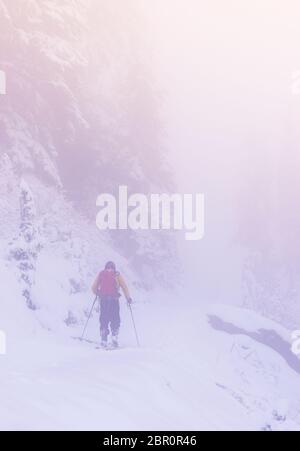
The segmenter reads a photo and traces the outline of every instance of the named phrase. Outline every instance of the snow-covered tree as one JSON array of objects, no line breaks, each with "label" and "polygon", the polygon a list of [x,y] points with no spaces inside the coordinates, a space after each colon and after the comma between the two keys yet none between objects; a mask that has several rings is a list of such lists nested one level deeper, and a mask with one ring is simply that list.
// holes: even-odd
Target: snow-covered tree
[{"label": "snow-covered tree", "polygon": [[[44,184],[53,186],[78,208],[90,222],[95,220],[95,199],[102,192],[114,192],[117,186],[126,183],[132,192],[168,192],[169,178],[164,160],[163,129],[159,115],[161,100],[151,68],[151,55],[147,41],[141,8],[138,0],[71,0],[0,0],[0,26],[2,37],[0,44],[1,65],[7,76],[9,94],[1,99],[0,118],[0,151],[8,154],[19,177],[28,172]],[[122,232],[112,234],[114,245],[138,270],[141,266],[141,254],[136,258],[140,249],[136,234]],[[173,240],[154,232],[151,237],[163,251],[165,274],[174,253]],[[149,245],[143,256],[143,263],[152,268],[162,264],[162,253],[156,256]],[[40,194],[34,191],[36,200]]]},{"label": "snow-covered tree", "polygon": [[245,306],[258,312],[289,327],[298,327],[300,315],[299,298],[299,281],[300,253],[297,245],[300,226],[299,202],[298,195],[300,163],[299,150],[300,137],[298,127],[299,107],[294,116],[290,118],[289,127],[285,130],[287,138],[286,143],[274,143],[269,147],[264,147],[260,144],[250,149],[242,177],[238,212],[239,234],[239,240],[243,247],[245,255],[242,274],[243,302]]},{"label": "snow-covered tree", "polygon": [[2,244],[5,248],[7,246],[7,242],[18,232],[18,222],[19,218],[18,207],[18,187],[17,178],[13,164],[8,154],[4,153],[0,156],[0,214],[1,218],[0,227],[0,234],[3,239]]},{"label": "snow-covered tree", "polygon": [[14,259],[17,265],[22,290],[22,294],[26,301],[27,306],[31,309],[36,310],[36,305],[33,294],[33,288],[35,284],[35,277],[37,258],[41,247],[38,230],[36,224],[36,210],[33,195],[27,183],[22,179],[20,186],[20,226],[19,236],[14,240],[10,255],[12,259]]}]

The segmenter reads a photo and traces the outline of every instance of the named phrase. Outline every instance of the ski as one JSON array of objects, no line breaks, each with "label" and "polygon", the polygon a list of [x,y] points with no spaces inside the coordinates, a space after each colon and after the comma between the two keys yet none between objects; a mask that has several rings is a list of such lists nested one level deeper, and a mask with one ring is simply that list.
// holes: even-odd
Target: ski
[{"label": "ski", "polygon": [[115,347],[116,346],[110,345],[109,345],[106,347],[101,346],[100,344],[95,341],[86,339],[82,339],[79,337],[70,337],[74,340],[77,340],[83,343],[85,343],[91,345],[96,345],[95,348],[97,350],[106,350],[111,351],[123,349],[119,346]]},{"label": "ski", "polygon": [[114,351],[122,349],[123,348],[110,346],[104,347],[100,346],[96,346],[95,349],[98,350],[110,351]]},{"label": "ski", "polygon": [[79,341],[83,343],[98,345],[99,342],[83,338],[79,337],[75,337],[74,336],[70,337],[71,339]]}]

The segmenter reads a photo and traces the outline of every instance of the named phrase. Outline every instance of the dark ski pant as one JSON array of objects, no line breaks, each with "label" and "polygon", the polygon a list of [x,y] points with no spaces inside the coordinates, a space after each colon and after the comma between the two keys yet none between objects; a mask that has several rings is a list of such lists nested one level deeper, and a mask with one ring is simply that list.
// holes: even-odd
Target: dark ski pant
[{"label": "dark ski pant", "polygon": [[109,334],[109,326],[113,336],[117,336],[119,332],[120,326],[120,308],[119,299],[114,298],[110,297],[103,297],[100,301],[100,309],[101,307],[100,316],[100,334],[102,340],[106,341]]}]

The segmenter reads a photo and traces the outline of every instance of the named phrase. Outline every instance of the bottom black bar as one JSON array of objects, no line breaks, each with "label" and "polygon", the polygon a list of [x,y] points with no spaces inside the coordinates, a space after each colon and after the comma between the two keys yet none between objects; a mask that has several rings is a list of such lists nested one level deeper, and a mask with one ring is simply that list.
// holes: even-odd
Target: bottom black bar
[{"label": "bottom black bar", "polygon": [[133,450],[136,449],[148,449],[160,447],[167,449],[181,448],[182,449],[196,449],[200,447],[200,432],[118,432],[56,432],[50,433],[48,430],[47,437],[41,436],[41,432],[34,433],[32,432],[6,432],[9,436],[9,443],[11,447],[14,443],[18,444],[20,450],[28,446],[31,450],[38,449],[41,451],[45,448],[63,448],[65,441],[68,449],[76,449],[92,451],[96,450],[123,449]]}]

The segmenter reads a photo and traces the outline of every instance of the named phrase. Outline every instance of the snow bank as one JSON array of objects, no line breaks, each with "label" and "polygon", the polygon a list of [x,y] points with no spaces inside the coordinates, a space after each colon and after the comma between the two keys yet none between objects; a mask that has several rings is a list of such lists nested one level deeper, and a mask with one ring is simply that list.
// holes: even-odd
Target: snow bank
[{"label": "snow bank", "polygon": [[[26,334],[22,323],[18,322],[19,343],[9,349],[7,356],[0,356],[1,384],[0,429],[9,430],[252,430],[300,430],[300,398],[298,394],[299,374],[287,365],[280,355],[268,346],[258,342],[249,336],[241,334],[234,335],[213,328],[209,320],[212,311],[226,322],[230,314],[237,327],[244,328],[248,312],[232,308],[225,311],[218,306],[207,311],[203,308],[190,309],[173,295],[166,303],[163,292],[154,302],[138,302],[133,307],[142,347],[137,349],[131,322],[131,317],[124,301],[122,305],[122,329],[120,339],[122,349],[112,352],[96,350],[95,345],[99,338],[98,313],[94,313],[87,330],[86,338],[89,342],[81,342],[70,337],[80,335],[82,330],[81,324],[68,328],[69,335],[58,330],[50,333]],[[257,318],[257,326],[266,328],[270,327],[270,323],[261,318]],[[29,326],[33,324],[35,313],[28,311]],[[14,302],[11,306],[11,314],[15,306]],[[7,299],[12,299],[11,293]],[[11,330],[17,329],[12,325]]]}]

